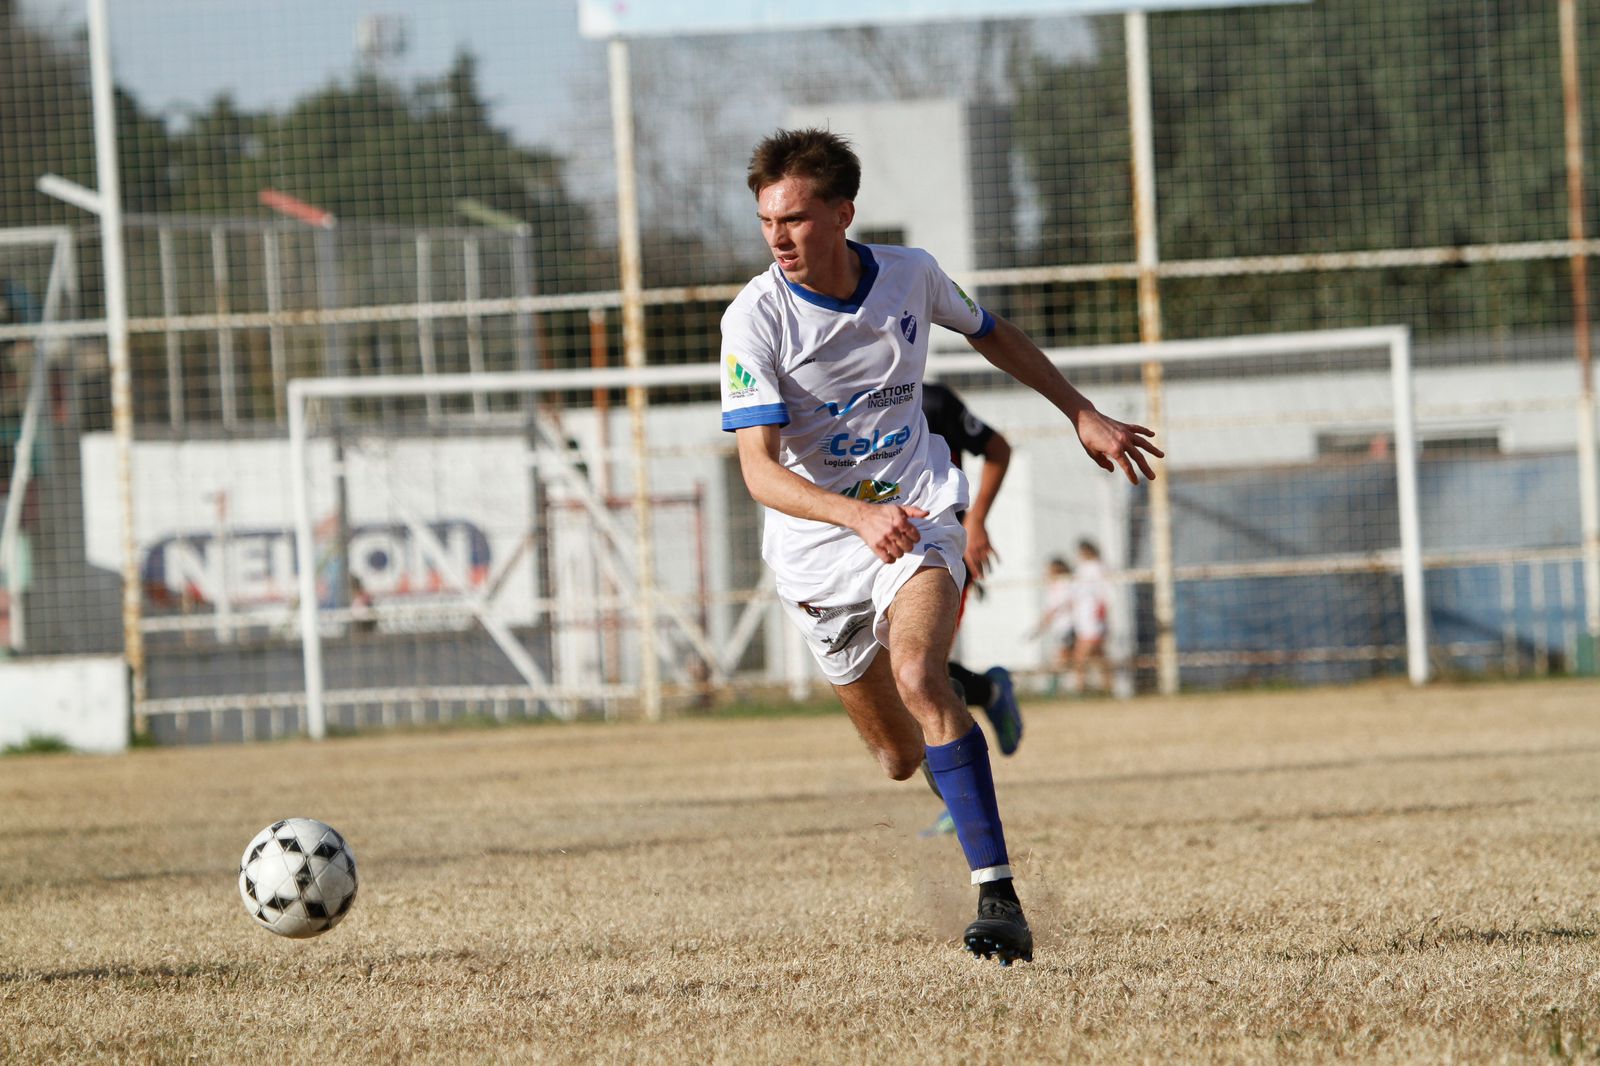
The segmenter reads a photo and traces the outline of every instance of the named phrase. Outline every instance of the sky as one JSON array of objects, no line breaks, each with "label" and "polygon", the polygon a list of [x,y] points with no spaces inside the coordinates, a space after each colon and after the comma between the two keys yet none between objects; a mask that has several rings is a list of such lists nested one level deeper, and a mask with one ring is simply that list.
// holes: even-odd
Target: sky
[{"label": "sky", "polygon": [[[335,81],[348,83],[358,69],[358,29],[372,16],[397,18],[405,26],[406,50],[385,62],[381,72],[403,86],[441,76],[463,48],[477,57],[479,82],[494,122],[521,144],[550,149],[568,162],[567,175],[577,194],[604,201],[615,187],[606,45],[580,36],[577,0],[105,0],[111,26],[114,78],[146,110],[181,128],[186,114],[205,109],[224,92],[244,111],[285,110],[303,96]],[[821,34],[800,32],[715,35],[678,46],[648,37],[633,48],[634,92],[643,180],[679,200],[692,200],[702,212],[692,229],[748,213],[741,174],[747,145],[782,122],[798,78],[813,99],[835,91],[843,99],[881,91],[883,78],[861,72],[861,57]],[[924,73],[921,62],[984,69],[960,23],[942,22],[923,29],[903,27],[883,40],[898,53],[884,62]],[[1094,45],[1082,19],[1035,20],[1027,30],[1035,52],[1057,59],[1085,56]],[[68,35],[83,27],[86,0],[20,0],[34,24]],[[922,91],[937,95],[952,91],[940,77],[922,77]]]},{"label": "sky", "polygon": [[[357,30],[366,16],[396,16],[406,27],[407,50],[384,65],[383,72],[403,84],[441,75],[463,47],[478,57],[480,85],[491,106],[492,118],[522,142],[593,155],[602,145],[570,145],[571,138],[609,141],[605,43],[580,37],[577,0],[106,0],[111,27],[114,75],[118,84],[130,90],[145,110],[181,124],[184,113],[203,108],[224,91],[244,110],[283,109],[301,96],[334,80],[348,81],[357,67]],[[1076,19],[1037,22],[1032,39],[1037,51],[1058,58],[1083,53],[1087,38]],[[86,0],[21,0],[21,7],[39,24],[69,33],[85,23]],[[716,84],[718,72],[691,63],[680,76]],[[720,43],[707,49],[705,62],[715,65]],[[742,39],[759,50],[760,41]]]},{"label": "sky", "polygon": [[[400,16],[407,26],[408,50],[383,69],[402,83],[443,73],[463,46],[478,56],[480,83],[493,108],[494,120],[528,141],[547,144],[560,137],[577,109],[604,86],[605,45],[579,37],[575,0],[107,0],[116,81],[131,90],[146,110],[180,119],[184,111],[204,106],[225,90],[245,109],[283,108],[302,94],[336,79],[347,81],[356,67],[356,32],[364,15]],[[85,22],[84,0],[23,0],[22,6],[40,25],[70,29]],[[530,54],[529,42],[538,43],[538,55]]]}]

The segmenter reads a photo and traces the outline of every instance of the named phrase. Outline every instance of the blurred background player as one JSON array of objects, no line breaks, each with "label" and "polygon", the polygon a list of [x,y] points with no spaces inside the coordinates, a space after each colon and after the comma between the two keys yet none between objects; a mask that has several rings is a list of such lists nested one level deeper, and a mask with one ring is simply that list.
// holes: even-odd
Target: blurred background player
[{"label": "blurred background player", "polygon": [[1050,559],[1045,569],[1044,610],[1030,637],[1045,637],[1049,668],[1051,672],[1049,690],[1053,695],[1059,687],[1061,677],[1073,668],[1074,639],[1074,584],[1072,567],[1064,557],[1057,556]]},{"label": "blurred background player", "polygon": [[[940,383],[924,382],[921,405],[930,432],[944,438],[957,464],[963,454],[978,456],[983,460],[978,487],[961,521],[967,533],[967,547],[963,557],[967,572],[961,602],[963,613],[967,596],[1000,558],[987,533],[986,521],[1009,467],[1011,449],[1006,437],[973,414],[954,390]],[[947,667],[968,705],[982,708],[992,726],[1002,755],[1013,755],[1021,742],[1023,724],[1010,672],[998,664],[980,674],[951,659]],[[929,833],[954,833],[955,825],[947,809],[936,820]]]},{"label": "blurred background player", "polygon": [[1105,647],[1111,587],[1097,544],[1085,538],[1078,543],[1078,564],[1072,579],[1072,614],[1074,634],[1073,655],[1073,689],[1080,692],[1089,691],[1091,672],[1098,677],[1094,682],[1095,689],[1108,693],[1111,688],[1111,677]]}]

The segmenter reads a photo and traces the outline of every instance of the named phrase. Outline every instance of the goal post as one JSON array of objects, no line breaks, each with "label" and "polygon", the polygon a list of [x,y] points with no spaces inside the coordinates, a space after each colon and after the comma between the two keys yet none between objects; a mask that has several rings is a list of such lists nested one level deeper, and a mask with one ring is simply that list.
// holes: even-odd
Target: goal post
[{"label": "goal post", "polygon": [[[538,712],[570,717],[581,707],[642,700],[641,656],[654,655],[678,693],[726,690],[764,639],[773,657],[764,676],[791,684],[808,665],[777,660],[794,650],[772,627],[774,599],[754,560],[755,509],[736,477],[736,459],[715,415],[716,365],[294,380],[288,390],[290,482],[307,733],[323,736],[331,708],[433,700],[499,705],[519,698]],[[1155,359],[1168,369],[1169,474],[1180,487],[1196,466],[1223,469],[1221,499],[1251,501],[1253,471],[1314,458],[1307,441],[1351,426],[1393,442],[1380,527],[1393,533],[1319,535],[1280,558],[1207,557],[1194,547],[1181,551],[1171,580],[1203,588],[1270,578],[1294,583],[1342,573],[1397,577],[1403,605],[1403,660],[1412,683],[1427,681],[1429,664],[1408,331],[1401,326],[1056,350],[1046,354],[1111,414],[1140,422],[1139,367]],[[1147,503],[1077,457],[1064,419],[973,352],[930,356],[929,375],[953,380],[984,417],[1018,442],[1037,489],[1015,474],[1003,497],[1042,530],[1024,567],[1048,555],[1051,497],[1070,481],[1080,502],[1112,494],[1105,529],[1145,529]],[[633,387],[655,394],[669,388],[682,403],[651,402],[645,432],[619,455],[606,442],[629,435],[592,430],[596,409],[561,407],[562,395]],[[646,620],[628,499],[640,497],[683,507],[681,522],[650,532],[662,559],[653,618]],[[1144,562],[1146,543],[1111,560],[1124,598],[1122,629],[1134,645],[1138,595],[1162,578]],[[379,666],[329,680],[324,639],[364,628]],[[400,648],[406,630],[452,629],[451,663],[428,681],[406,671],[438,648]],[[991,588],[997,609],[1028,612],[1038,580],[1020,567]],[[1288,649],[1250,649],[1262,661],[1340,660],[1353,653],[1308,639]],[[1180,648],[1174,669],[1203,670],[1227,651]],[[382,597],[405,582],[430,584],[433,600],[405,605]],[[390,565],[401,554],[414,559],[410,575],[395,576]],[[352,589],[343,601],[329,585],[341,572]],[[972,622],[990,606],[970,608],[965,631],[995,629]],[[646,470],[646,484],[623,486],[629,470]],[[1355,654],[1378,662],[1392,654],[1379,647]],[[1275,445],[1287,426],[1295,430],[1294,448]],[[1282,513],[1296,506],[1292,493],[1269,506]],[[708,506],[702,482],[724,481]],[[597,664],[606,656],[628,660],[603,672]],[[596,477],[596,469],[612,463],[618,478]]]},{"label": "goal post", "polygon": [[[0,470],[6,490],[0,494],[0,590],[4,591],[4,609],[0,611],[0,654],[27,650],[27,627],[24,591],[32,565],[24,546],[21,520],[38,460],[48,389],[47,380],[51,366],[60,362],[66,352],[65,339],[51,331],[75,300],[77,283],[76,257],[71,231],[65,227],[38,227],[0,230],[0,299],[5,305],[5,316],[0,322],[0,358],[14,361],[17,341],[32,345],[31,358],[26,358],[26,388],[13,440],[9,431],[3,435],[11,460],[7,469]],[[37,307],[13,306],[29,292],[24,283],[42,279],[42,298]],[[0,368],[0,379],[23,372],[22,364]],[[11,398],[0,396],[0,406]]]},{"label": "goal post", "polygon": [[[1361,560],[1321,559],[1313,564],[1331,570],[1346,566],[1399,573],[1403,592],[1406,673],[1413,684],[1422,686],[1430,677],[1427,613],[1417,475],[1418,446],[1413,393],[1410,332],[1405,326],[1385,326],[1280,334],[1265,334],[1055,350],[1045,353],[1070,379],[1078,372],[1118,367],[1136,370],[1154,362],[1164,368],[1201,368],[1224,361],[1243,369],[1267,361],[1367,352],[1384,353],[1388,375],[1398,540],[1392,549]],[[1164,581],[1198,580],[1225,575],[1226,567],[1192,565],[1169,574],[1158,568],[1123,574],[1125,580],[1144,580],[1155,586]],[[949,375],[993,369],[982,356],[975,354],[937,356],[930,364],[930,374]],[[1157,674],[1178,677],[1183,655],[1156,644]],[[1193,465],[1170,440],[1157,441],[1168,453],[1167,467],[1181,480],[1184,465]],[[1257,571],[1263,574],[1296,569],[1281,564],[1266,564]],[[1316,414],[1285,414],[1276,417],[1305,421]],[[1118,415],[1138,423],[1140,416],[1135,409]],[[1164,503],[1164,494],[1151,494],[1151,507]],[[1185,418],[1180,412],[1174,419],[1181,428]],[[1259,459],[1270,464],[1275,457],[1263,454]],[[1174,661],[1161,661],[1168,653],[1175,656]]]}]

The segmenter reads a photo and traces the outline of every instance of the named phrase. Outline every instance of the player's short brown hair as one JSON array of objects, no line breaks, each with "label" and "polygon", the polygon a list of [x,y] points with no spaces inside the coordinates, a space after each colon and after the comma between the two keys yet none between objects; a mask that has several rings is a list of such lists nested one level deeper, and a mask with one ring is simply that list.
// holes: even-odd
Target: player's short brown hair
[{"label": "player's short brown hair", "polygon": [[779,130],[761,140],[756,146],[749,161],[747,183],[752,193],[758,196],[761,190],[788,177],[800,176],[812,179],[814,193],[825,202],[833,203],[843,200],[854,200],[859,190],[861,170],[859,161],[848,140],[828,130],[811,128],[796,130]]}]

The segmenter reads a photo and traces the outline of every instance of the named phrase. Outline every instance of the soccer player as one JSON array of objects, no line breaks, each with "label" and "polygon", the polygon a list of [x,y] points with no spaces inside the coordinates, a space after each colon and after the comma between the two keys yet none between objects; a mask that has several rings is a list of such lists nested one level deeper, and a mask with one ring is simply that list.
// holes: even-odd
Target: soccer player
[{"label": "soccer player", "polygon": [[926,759],[952,817],[979,896],[977,918],[963,934],[968,951],[1006,963],[1032,957],[1032,936],[1015,890],[984,737],[956,695],[946,672],[965,572],[966,533],[955,515],[969,505],[967,484],[943,440],[928,433],[919,402],[930,328],[938,324],[961,333],[993,364],[1049,399],[1069,419],[1090,459],[1133,480],[1153,477],[1145,453],[1160,457],[1149,430],[1106,417],[1078,392],[1020,330],[977,306],[923,251],[848,241],[861,167],[847,141],[825,130],[778,131],[755,146],[746,177],[774,265],[747,285],[723,315],[722,427],[735,433],[742,472],[751,495],[767,509],[761,554],[774,571],[783,609],[799,628],[869,750],[892,779],[909,779]]},{"label": "soccer player", "polygon": [[1044,592],[1045,610],[1031,635],[1047,637],[1047,650],[1053,670],[1050,689],[1052,695],[1059,685],[1060,675],[1072,666],[1074,623],[1074,585],[1071,566],[1065,558],[1058,556],[1050,559],[1046,567]]},{"label": "soccer player", "polygon": [[1097,671],[1100,679],[1098,687],[1109,693],[1111,689],[1110,670],[1105,651],[1107,620],[1112,591],[1097,544],[1085,538],[1078,543],[1078,564],[1073,580],[1073,603],[1075,642],[1073,650],[1074,682],[1077,692],[1088,692],[1091,666]]}]

